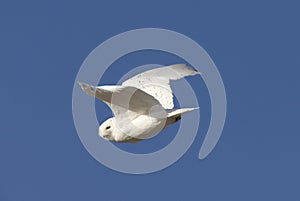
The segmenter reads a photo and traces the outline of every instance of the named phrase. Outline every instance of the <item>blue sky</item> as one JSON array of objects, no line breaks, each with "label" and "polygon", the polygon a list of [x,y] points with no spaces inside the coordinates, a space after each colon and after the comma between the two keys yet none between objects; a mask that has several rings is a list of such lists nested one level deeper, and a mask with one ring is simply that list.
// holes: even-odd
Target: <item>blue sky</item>
[{"label": "blue sky", "polygon": [[[0,6],[0,55],[1,111],[0,160],[0,201],[30,200],[61,201],[70,200],[201,200],[299,200],[300,165],[299,156],[299,111],[300,64],[299,49],[300,43],[299,10],[300,4],[296,1],[190,1],[179,3],[171,1],[132,2],[68,1],[61,2],[47,1],[1,1]],[[133,29],[151,27],[170,29],[185,34],[200,44],[210,55],[218,67],[226,88],[228,103],[227,119],[223,134],[214,151],[203,161],[196,159],[209,122],[210,114],[208,93],[202,81],[194,77],[188,79],[195,88],[201,108],[201,127],[195,141],[186,154],[173,165],[159,172],[145,175],[129,175],[116,172],[105,167],[91,157],[80,142],[75,129],[72,116],[72,89],[77,72],[86,56],[100,43],[117,34]],[[138,65],[150,63],[175,63],[180,61],[177,57],[151,52],[138,52],[114,62],[112,69],[118,69],[118,75],[108,71],[105,79],[100,83],[114,83],[125,73]],[[157,136],[162,140],[157,143],[143,141],[144,146],[121,148],[137,152],[143,152],[162,147],[171,140],[177,125],[164,132],[165,136]],[[110,111],[104,104],[97,102],[99,122],[110,116]]]}]

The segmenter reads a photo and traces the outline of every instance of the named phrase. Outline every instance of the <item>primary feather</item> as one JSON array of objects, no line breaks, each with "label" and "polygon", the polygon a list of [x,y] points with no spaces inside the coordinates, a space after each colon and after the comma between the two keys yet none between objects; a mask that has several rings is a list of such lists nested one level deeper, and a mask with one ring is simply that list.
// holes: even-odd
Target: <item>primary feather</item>
[{"label": "primary feather", "polygon": [[149,94],[159,101],[162,106],[166,109],[170,109],[174,108],[173,98],[173,94],[171,89],[170,82],[171,80],[175,80],[183,78],[183,77],[195,75],[200,73],[189,67],[184,64],[177,64],[159,68],[153,69],[142,73],[135,76],[129,79],[122,83],[123,86],[131,86],[136,87],[140,89]]}]

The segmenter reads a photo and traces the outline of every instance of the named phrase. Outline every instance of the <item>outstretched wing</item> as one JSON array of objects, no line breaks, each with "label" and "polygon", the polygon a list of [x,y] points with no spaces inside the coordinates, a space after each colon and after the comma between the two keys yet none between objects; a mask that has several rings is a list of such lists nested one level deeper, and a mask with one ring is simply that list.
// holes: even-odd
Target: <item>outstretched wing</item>
[{"label": "outstretched wing", "polygon": [[83,91],[89,95],[97,98],[101,100],[107,104],[111,109],[115,116],[122,117],[126,116],[126,118],[130,118],[131,120],[140,115],[143,114],[149,115],[153,108],[160,109],[164,109],[161,105],[158,100],[157,100],[152,96],[148,94],[141,90],[131,86],[117,86],[119,85],[111,86],[99,86],[97,87],[82,83],[79,83]]},{"label": "outstretched wing", "polygon": [[150,70],[137,75],[129,79],[122,83],[122,86],[130,86],[135,87],[149,94],[159,101],[162,106],[166,109],[171,109],[174,107],[173,98],[173,94],[170,85],[170,80],[175,80],[180,79],[186,76],[190,76],[200,74],[200,73],[189,67],[184,64],[176,64],[169,66],[163,67]]}]

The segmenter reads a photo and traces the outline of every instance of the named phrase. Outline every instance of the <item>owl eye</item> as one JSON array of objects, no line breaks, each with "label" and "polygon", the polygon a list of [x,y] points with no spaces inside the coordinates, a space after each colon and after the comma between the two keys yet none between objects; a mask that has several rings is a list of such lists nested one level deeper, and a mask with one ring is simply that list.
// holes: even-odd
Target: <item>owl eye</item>
[{"label": "owl eye", "polygon": [[107,130],[111,128],[111,126],[107,126],[106,129]]}]

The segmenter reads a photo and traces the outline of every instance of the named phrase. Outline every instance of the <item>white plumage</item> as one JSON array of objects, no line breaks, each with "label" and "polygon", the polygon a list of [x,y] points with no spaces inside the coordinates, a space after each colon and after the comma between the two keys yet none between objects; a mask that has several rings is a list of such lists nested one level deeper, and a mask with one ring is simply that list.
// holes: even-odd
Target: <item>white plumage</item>
[{"label": "white plumage", "polygon": [[168,66],[150,70],[137,75],[127,80],[120,85],[108,86],[91,86],[83,83],[79,83],[83,91],[85,91],[88,95],[96,97],[106,103],[112,110],[114,117],[108,119],[99,126],[99,135],[105,139],[118,142],[129,142],[134,143],[152,136],[159,132],[170,124],[174,123],[180,120],[182,114],[199,108],[191,108],[173,109],[174,105],[173,100],[173,95],[170,84],[170,81],[180,79],[186,76],[196,75],[200,73],[189,67],[183,64],[178,64],[174,65]]}]

